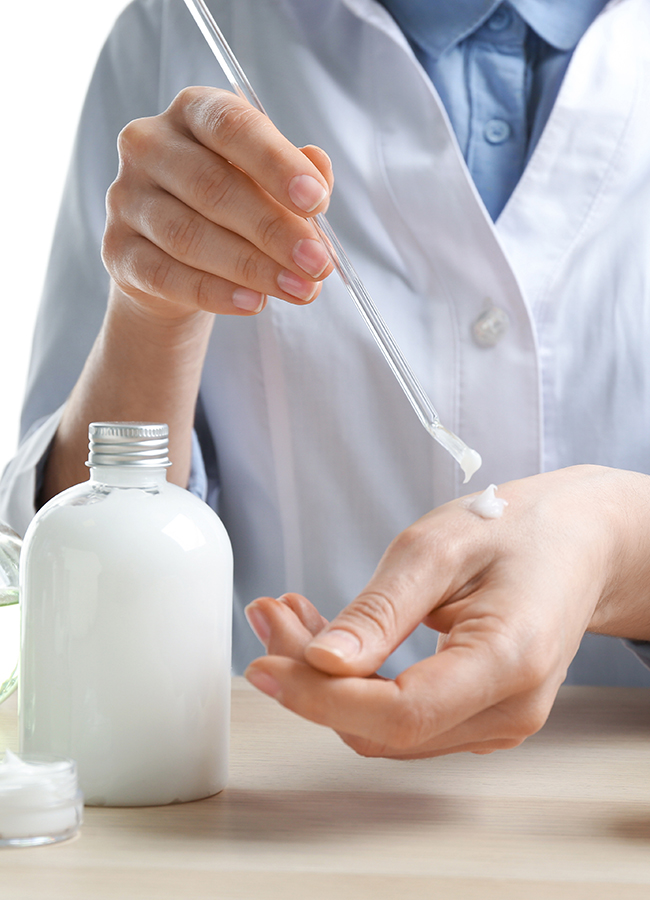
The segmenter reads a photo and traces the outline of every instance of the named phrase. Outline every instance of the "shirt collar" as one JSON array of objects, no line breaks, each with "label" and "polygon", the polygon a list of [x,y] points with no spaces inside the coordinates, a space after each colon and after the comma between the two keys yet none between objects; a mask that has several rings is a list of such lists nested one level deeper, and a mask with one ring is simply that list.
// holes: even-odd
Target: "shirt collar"
[{"label": "shirt collar", "polygon": [[[399,0],[380,0],[381,4],[388,10],[409,39],[417,44],[435,60],[482,25],[500,4],[501,0]],[[537,34],[558,50],[570,50],[574,48],[589,26],[608,0],[582,0],[578,3],[559,2],[555,0],[510,0],[510,3]]]},{"label": "shirt collar", "polygon": [[558,0],[511,0],[511,4],[532,29],[549,44],[558,50],[568,51],[573,50],[593,21],[605,6],[607,0],[583,0],[577,3],[556,2]]}]

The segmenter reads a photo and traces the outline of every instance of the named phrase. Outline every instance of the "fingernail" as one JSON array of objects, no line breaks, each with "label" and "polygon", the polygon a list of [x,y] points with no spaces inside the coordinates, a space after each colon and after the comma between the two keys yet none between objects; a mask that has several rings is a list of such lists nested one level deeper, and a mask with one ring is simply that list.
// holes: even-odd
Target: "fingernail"
[{"label": "fingernail", "polygon": [[332,654],[341,660],[348,661],[357,656],[361,649],[361,644],[358,638],[352,633],[338,629],[334,629],[319,636],[309,644],[309,648],[317,648]]},{"label": "fingernail", "polygon": [[232,299],[233,305],[240,309],[248,311],[259,312],[263,308],[265,301],[265,295],[245,288],[238,288],[233,292]]},{"label": "fingernail", "polygon": [[320,276],[327,266],[329,259],[327,252],[324,246],[320,241],[312,239],[303,239],[296,244],[292,252],[292,257],[295,263],[304,271],[309,275],[316,277]]},{"label": "fingernail", "polygon": [[248,622],[253,631],[265,648],[268,646],[271,631],[269,621],[262,612],[251,605],[249,605],[244,611]]},{"label": "fingernail", "polygon": [[287,270],[282,270],[277,278],[277,282],[282,291],[298,299],[305,301],[310,300],[317,290],[317,285],[302,278]]},{"label": "fingernail", "polygon": [[260,691],[276,699],[280,698],[281,687],[278,681],[270,675],[255,669],[249,667],[243,674],[249,682]]},{"label": "fingernail", "polygon": [[288,192],[291,200],[296,207],[306,212],[310,212],[319,206],[327,195],[327,191],[320,182],[311,176],[307,175],[298,175],[291,179],[288,188]]}]

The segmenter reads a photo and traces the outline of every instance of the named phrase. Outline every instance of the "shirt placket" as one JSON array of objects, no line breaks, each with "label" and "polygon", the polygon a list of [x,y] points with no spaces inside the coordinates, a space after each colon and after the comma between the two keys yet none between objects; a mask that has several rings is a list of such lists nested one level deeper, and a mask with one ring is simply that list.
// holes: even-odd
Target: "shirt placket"
[{"label": "shirt placket", "polygon": [[513,190],[524,168],[528,141],[527,113],[528,83],[528,70],[525,51],[527,26],[523,19],[508,5],[502,5],[466,42],[466,69],[470,106],[470,120],[468,132],[468,143],[465,154],[470,173],[493,220],[497,219]]}]

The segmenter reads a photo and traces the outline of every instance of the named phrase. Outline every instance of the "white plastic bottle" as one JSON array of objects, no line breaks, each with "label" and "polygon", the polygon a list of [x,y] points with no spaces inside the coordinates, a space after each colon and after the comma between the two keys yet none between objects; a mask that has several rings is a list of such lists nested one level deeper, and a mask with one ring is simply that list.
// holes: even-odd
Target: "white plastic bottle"
[{"label": "white plastic bottle", "polygon": [[60,493],[41,509],[26,532],[21,562],[22,639],[19,688],[21,752],[53,754],[77,760],[80,784],[87,805],[130,806],[165,804],[199,799],[220,792],[226,784],[229,737],[232,592],[232,550],[222,522],[204,502],[166,480],[168,426],[144,423],[96,423],[90,425],[90,480]]}]

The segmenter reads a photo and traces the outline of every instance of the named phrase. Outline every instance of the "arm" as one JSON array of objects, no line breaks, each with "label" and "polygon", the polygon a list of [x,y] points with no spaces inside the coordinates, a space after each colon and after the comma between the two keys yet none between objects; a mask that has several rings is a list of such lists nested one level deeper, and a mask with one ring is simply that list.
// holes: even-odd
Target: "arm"
[{"label": "arm", "polygon": [[48,457],[40,501],[45,502],[56,493],[89,477],[86,466],[89,421],[165,421],[170,427],[170,457],[174,463],[169,479],[185,487],[189,478],[191,434],[202,368],[213,318],[207,312],[177,320],[157,320],[148,318],[112,283],[105,320],[81,375],[67,403]]},{"label": "arm", "polygon": [[[543,726],[585,630],[643,640],[650,639],[650,476],[586,465],[509,483],[498,492],[510,504],[500,519],[484,520],[471,513],[462,499],[439,507],[402,533],[390,546],[366,589],[331,623],[325,625],[308,601],[294,595],[280,602],[262,597],[249,608],[250,621],[272,655],[253,662],[246,673],[251,682],[298,714],[336,729],[353,748],[364,755],[415,758],[467,750],[478,753],[515,746]],[[441,632],[437,654],[407,669],[394,681],[369,677],[404,638],[421,622]]]}]

